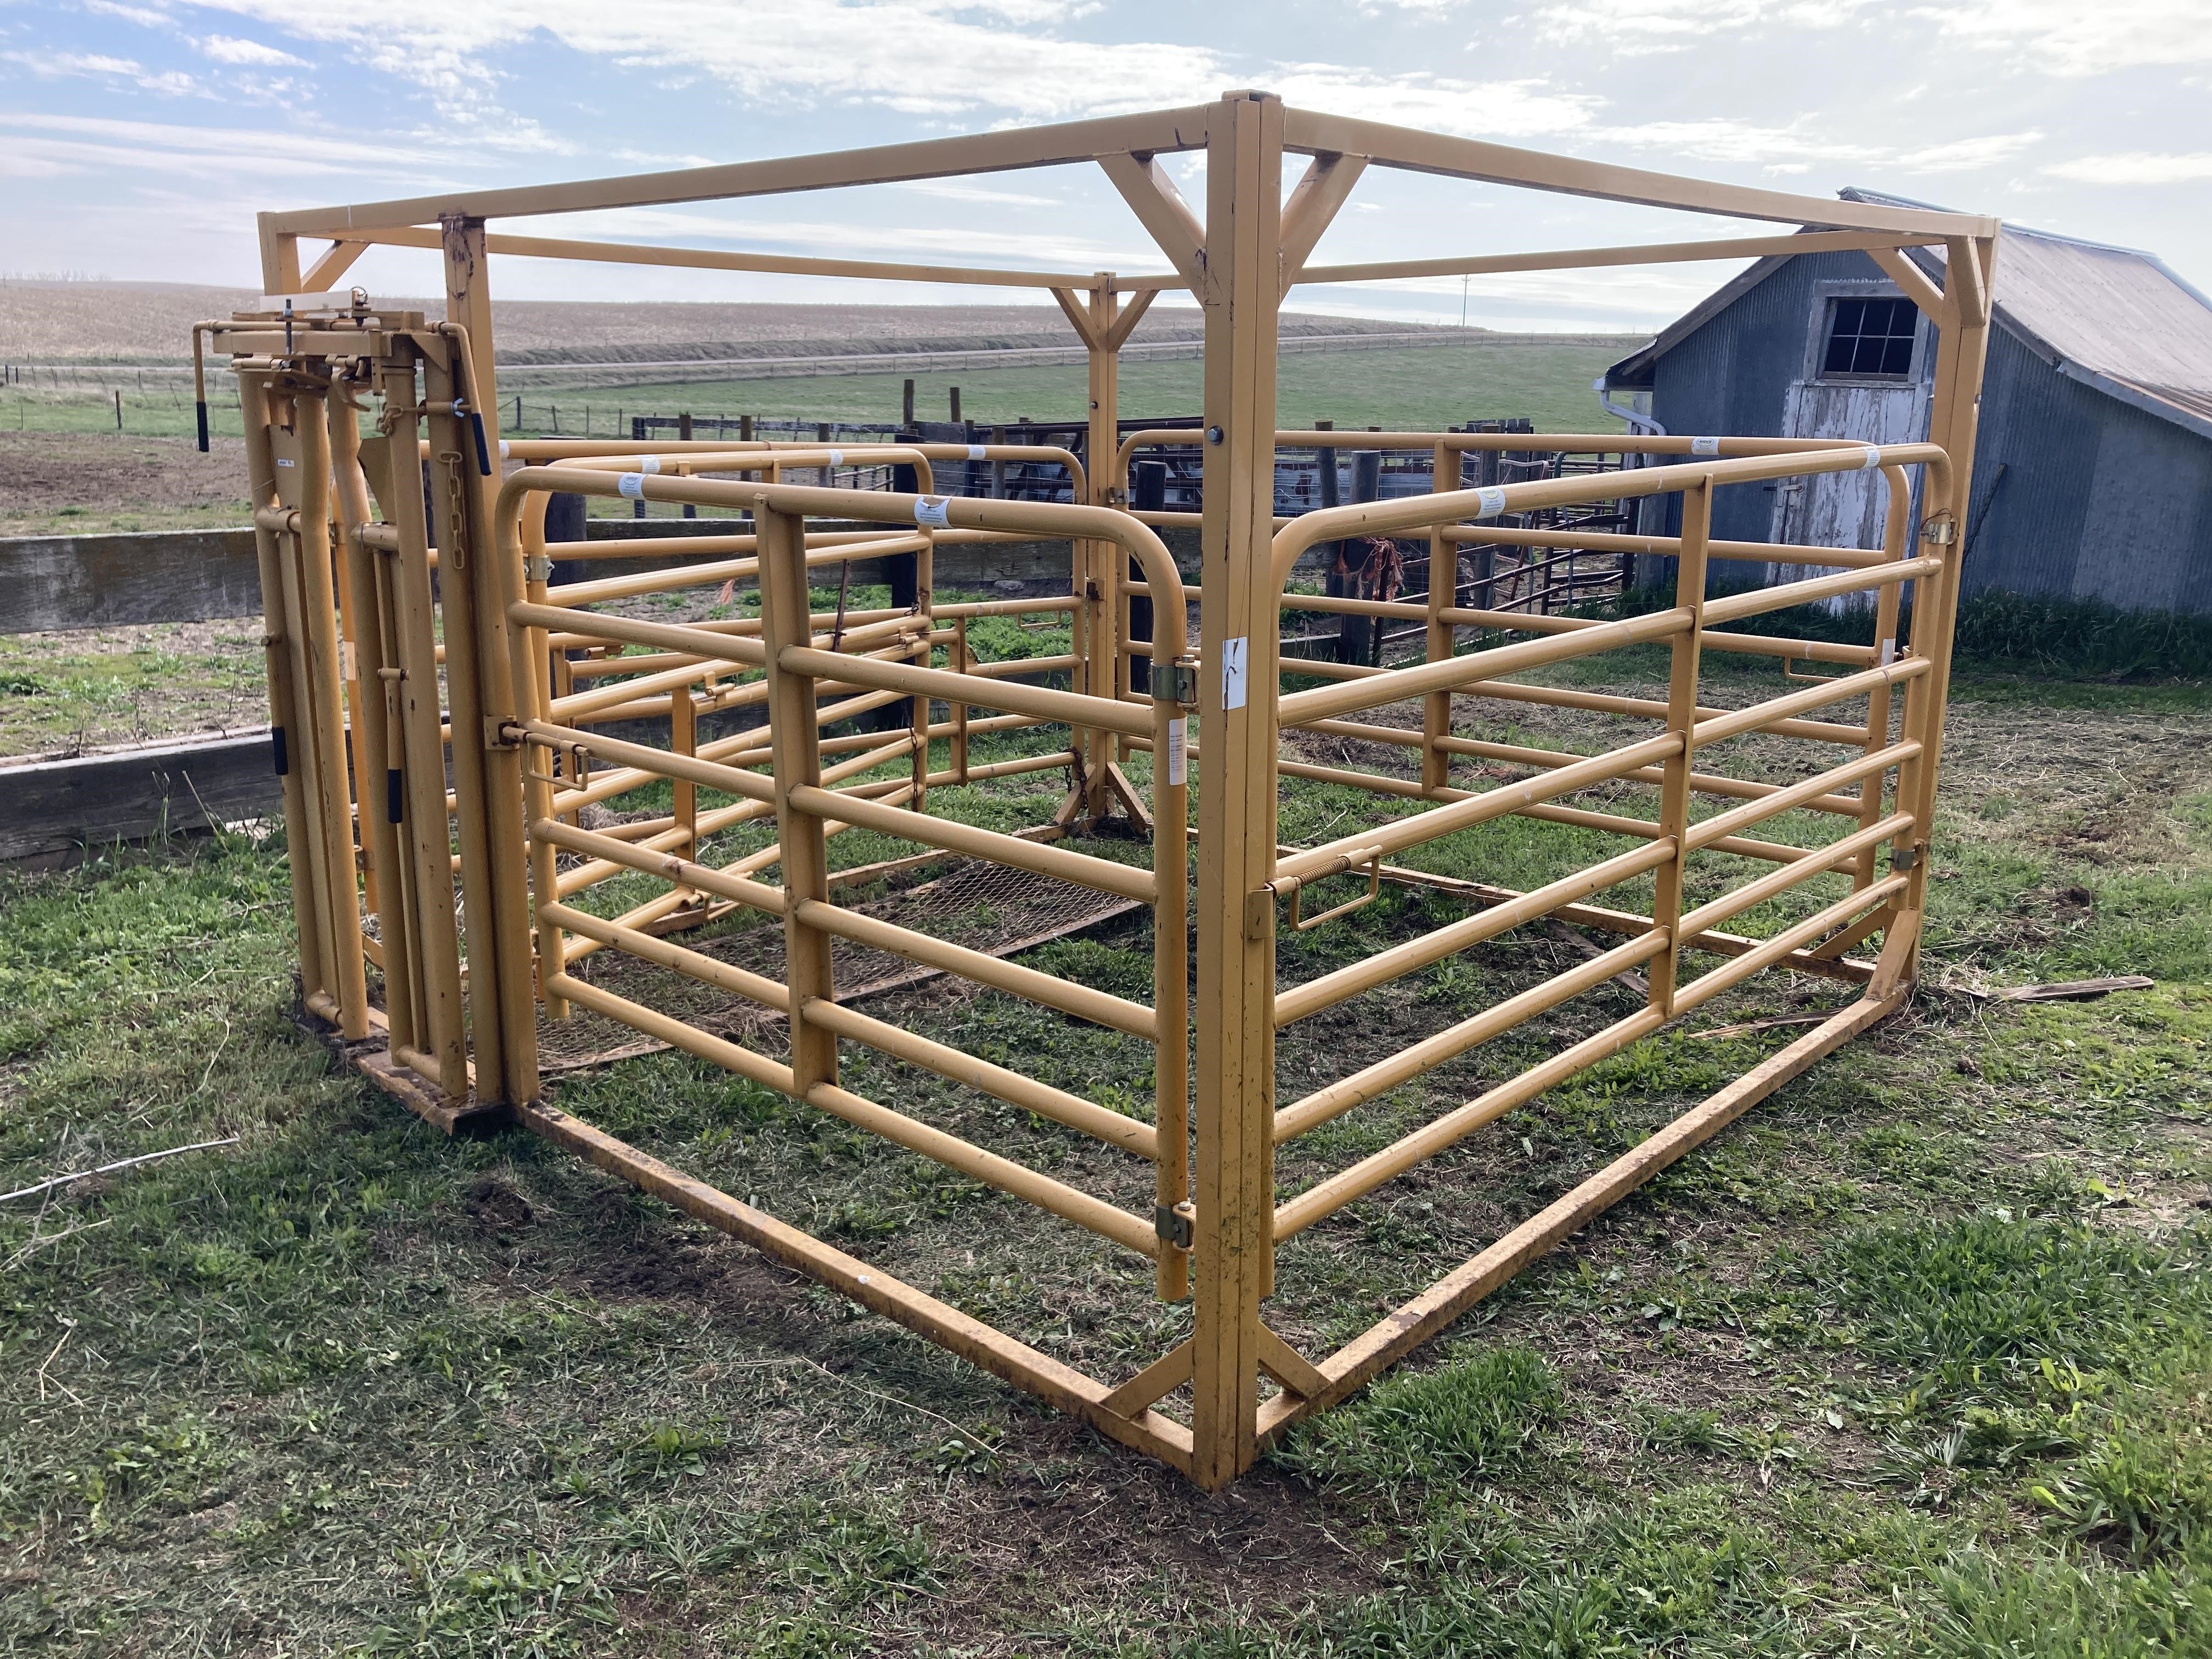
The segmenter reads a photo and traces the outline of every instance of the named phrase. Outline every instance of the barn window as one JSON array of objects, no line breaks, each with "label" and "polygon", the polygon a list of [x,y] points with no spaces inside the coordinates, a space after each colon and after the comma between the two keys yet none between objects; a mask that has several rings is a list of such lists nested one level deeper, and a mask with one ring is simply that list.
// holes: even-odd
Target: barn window
[{"label": "barn window", "polygon": [[1839,298],[1833,301],[1822,372],[1826,374],[1904,380],[1911,374],[1917,312],[1911,301],[1902,298]]}]

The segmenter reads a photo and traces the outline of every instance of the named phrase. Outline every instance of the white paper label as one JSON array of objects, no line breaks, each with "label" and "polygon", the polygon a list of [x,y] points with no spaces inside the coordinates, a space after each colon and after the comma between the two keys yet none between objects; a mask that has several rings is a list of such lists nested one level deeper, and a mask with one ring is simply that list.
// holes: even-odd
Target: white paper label
[{"label": "white paper label", "polygon": [[276,465],[282,468],[291,468],[296,466],[294,459],[280,457],[276,460]]},{"label": "white paper label", "polygon": [[341,639],[339,645],[341,678],[343,681],[351,683],[357,680],[356,642]]},{"label": "white paper label", "polygon": [[1875,470],[1882,465],[1882,459],[1880,448],[1869,447],[1866,450],[1863,465],[1863,470]]},{"label": "white paper label", "polygon": [[1896,656],[1896,641],[1893,638],[1886,638],[1881,641],[1878,659],[1879,665],[1887,666],[1893,661]]},{"label": "white paper label", "polygon": [[1249,675],[1249,637],[1239,637],[1224,641],[1222,659],[1223,706],[1224,710],[1233,710],[1246,706]]},{"label": "white paper label", "polygon": [[986,459],[987,446],[977,444],[968,445],[968,459],[979,460]]},{"label": "white paper label", "polygon": [[844,459],[843,452],[840,449],[832,448],[828,452],[831,466],[842,465]]},{"label": "white paper label", "polygon": [[1187,719],[1178,718],[1169,723],[1168,770],[1168,782],[1172,786],[1182,786],[1187,782]]},{"label": "white paper label", "polygon": [[656,455],[647,454],[635,459],[635,471],[644,474],[658,474],[661,469],[661,459]]},{"label": "white paper label", "polygon": [[1690,452],[1692,456],[1718,456],[1721,441],[1718,436],[1693,436]]},{"label": "white paper label", "polygon": [[921,526],[948,527],[949,497],[925,495],[918,498],[915,508],[915,522]]},{"label": "white paper label", "polygon": [[498,448],[500,459],[503,461],[510,459],[511,453],[509,441],[503,439],[499,441]]},{"label": "white paper label", "polygon": [[643,495],[642,485],[644,481],[642,475],[635,473],[623,473],[618,479],[618,492],[623,498],[641,499]]},{"label": "white paper label", "polygon": [[1479,488],[1476,492],[1478,505],[1474,518],[1484,519],[1496,516],[1504,511],[1505,502],[1504,489],[1501,485]]}]

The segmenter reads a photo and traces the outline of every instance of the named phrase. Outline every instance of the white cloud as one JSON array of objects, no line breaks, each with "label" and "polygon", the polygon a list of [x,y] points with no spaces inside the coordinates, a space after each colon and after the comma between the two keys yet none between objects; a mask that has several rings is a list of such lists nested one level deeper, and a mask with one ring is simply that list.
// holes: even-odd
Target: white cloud
[{"label": "white cloud", "polygon": [[1697,121],[1652,122],[1632,126],[1592,128],[1587,135],[1591,141],[1663,151],[1671,156],[1724,164],[1760,159],[1763,171],[1776,173],[1802,173],[1816,164],[1851,164],[1913,174],[1968,171],[2006,161],[2043,139],[2040,131],[1993,134],[1933,144],[1876,144],[1838,139],[1800,123],[1784,129],[1718,118]]},{"label": "white cloud", "polygon": [[396,176],[426,178],[433,153],[357,140],[304,134],[19,112],[0,112],[0,133],[9,134],[0,152],[44,175],[107,169],[220,179],[238,175],[261,177]]},{"label": "white cloud", "polygon": [[234,65],[274,67],[307,67],[306,60],[257,41],[223,35],[211,35],[196,42],[200,52],[215,61]]},{"label": "white cloud", "polygon": [[2096,75],[2136,67],[2212,62],[2212,9],[2201,0],[2101,0],[2096,5],[2082,5],[2076,0],[1965,0],[1954,7],[1913,9],[1910,15],[1934,21],[1942,33],[2002,55],[2018,64],[2069,77]]},{"label": "white cloud", "polygon": [[629,15],[594,0],[495,0],[463,5],[447,0],[400,0],[363,14],[296,7],[288,0],[212,0],[213,3],[297,37],[343,46],[374,66],[421,84],[448,108],[483,104],[501,78],[495,53],[542,32],[571,49],[629,68],[703,73],[765,106],[782,108],[865,100],[904,113],[925,115],[996,109],[1028,121],[1205,100],[1225,83],[1220,60],[1206,50],[1138,41],[1109,43],[1054,37],[1048,27],[1079,14],[1066,0],[875,0],[848,5],[832,0],[787,0],[769,28],[733,29],[730,8],[718,0],[659,0],[646,31]]},{"label": "white cloud", "polygon": [[1770,0],[1563,0],[1538,6],[1534,15],[1540,34],[1553,43],[1629,56],[1688,50],[1702,40],[1741,35],[1747,31],[1840,27],[1868,0],[1797,0],[1778,4]]},{"label": "white cloud", "polygon": [[117,3],[117,0],[85,0],[84,9],[93,14],[116,17],[148,27],[168,27],[173,21],[166,13],[142,7]]},{"label": "white cloud", "polygon": [[2085,156],[2045,167],[2042,171],[2047,175],[2076,182],[2101,185],[2162,185],[2212,179],[2212,151],[2185,154],[2127,152]]},{"label": "white cloud", "polygon": [[135,60],[92,53],[12,51],[0,54],[0,60],[17,63],[43,78],[70,77],[125,80],[143,90],[178,96],[198,89],[191,77],[179,71],[151,71]]},{"label": "white cloud", "polygon": [[1605,101],[1596,95],[1566,91],[1540,79],[1475,82],[1419,73],[1389,76],[1324,64],[1304,64],[1279,66],[1267,80],[1267,88],[1294,106],[1469,137],[1526,138],[1571,133],[1587,128]]},{"label": "white cloud", "polygon": [[2093,76],[2132,66],[2212,62],[2212,9],[2201,0],[2109,0],[2087,7],[2075,0],[1960,0],[1938,7],[1916,0],[1547,0],[1534,15],[1549,40],[1623,57],[1689,50],[1703,41],[1870,28],[1893,41],[1912,26],[1999,56],[2015,66],[2063,76]]},{"label": "white cloud", "polygon": [[1061,197],[1027,193],[949,180],[920,180],[902,185],[903,190],[942,199],[1025,206],[1061,206]]}]

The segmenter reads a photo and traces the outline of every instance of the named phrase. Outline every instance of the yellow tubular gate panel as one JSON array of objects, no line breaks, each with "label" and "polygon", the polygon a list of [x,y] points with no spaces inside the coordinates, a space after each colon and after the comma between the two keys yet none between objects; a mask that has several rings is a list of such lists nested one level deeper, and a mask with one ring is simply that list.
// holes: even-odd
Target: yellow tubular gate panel
[{"label": "yellow tubular gate panel", "polygon": [[[528,1127],[1215,1489],[1291,1424],[1344,1398],[1567,1237],[1911,994],[1997,232],[1993,220],[1711,184],[1311,112],[1241,90],[1204,106],[810,157],[261,216],[265,300],[201,329],[240,377],[304,1002],[379,1084],[449,1131],[473,1120]],[[1277,430],[1277,312],[1293,284],[1748,257],[1813,250],[1865,252],[1929,314],[1941,337],[1928,441],[1893,446],[1774,437]],[[1082,446],[708,441],[500,439],[489,265],[507,255],[1047,289],[1085,348],[1091,417]],[[1028,1204],[1112,1246],[1161,1301],[1189,1304],[1185,1336],[1124,1377],[1098,1380],[562,1112],[545,1097],[540,1044],[580,1014],[681,1050]],[[1302,1355],[1268,1323],[1281,1245],[1568,1079],[1770,969],[1842,981],[1856,999],[1330,1354]],[[1087,274],[715,252],[504,234],[497,221],[1049,166],[1097,167],[1159,247],[1164,270]],[[1630,247],[1314,266],[1310,252],[1374,167],[1797,227],[1796,233]],[[860,881],[945,858],[1015,872],[1152,915],[1150,1001],[1073,983],[842,899]],[[1065,1089],[842,1000],[835,963],[854,951],[951,975],[1152,1046],[1150,1112]],[[1564,921],[1613,935],[1612,947],[1335,1079],[1278,1099],[1277,1031],[1518,928]],[[1617,979],[1637,988],[1632,1011],[1295,1192],[1279,1188],[1276,1152],[1303,1137]],[[868,1098],[839,1063],[846,1045],[928,1071],[1150,1167],[1151,1215]],[[1718,489],[1857,471],[1879,473],[1888,506],[1881,549],[1779,546],[1711,535]],[[1649,608],[1536,616],[1460,577],[1466,547],[1665,559],[1674,574]],[[1158,294],[1188,290],[1205,319],[1200,428],[1120,431],[1118,354]],[[1508,815],[1612,837],[1607,854],[1529,891],[1426,873],[1397,860]],[[1455,894],[1467,913],[1300,983],[1278,987],[1278,936],[1339,926],[1391,883]],[[1429,492],[1277,517],[1278,447],[1425,456]],[[933,562],[944,547],[1042,538],[1069,547],[1066,596],[940,601]],[[733,533],[546,543],[554,493],[720,509]],[[1404,599],[1290,592],[1300,558],[1348,538],[1401,538],[1429,579]],[[1455,718],[1471,702],[1529,704],[1634,728],[1596,754],[1465,736]],[[448,321],[380,307],[337,282],[369,246],[428,250],[441,259]],[[947,817],[941,791],[1038,771],[1066,775],[1059,811],[1016,835]],[[1316,846],[1283,846],[1276,821],[1284,779],[1362,789],[1392,811]],[[755,1022],[714,1030],[617,992],[591,961],[641,963],[737,1000]],[[1416,654],[1357,663],[1283,656],[1285,612],[1363,617]],[[977,459],[1057,469],[1066,505],[946,495],[938,482]],[[1200,464],[1199,511],[1129,511],[1131,457],[1167,448]],[[1630,652],[1666,661],[1664,696],[1577,690],[1540,671]],[[1065,617],[1073,647],[1059,657],[979,662],[972,624]],[[1679,507],[1675,533],[1559,528],[1528,515],[1656,499]],[[690,936],[738,911],[781,931],[774,972],[728,963]],[[1870,641],[1796,640],[1759,621],[1796,605],[1865,604]],[[1702,670],[1710,653],[1778,661],[1786,690],[1716,707]],[[758,615],[678,623],[648,617],[658,598],[741,582],[757,588]],[[915,558],[912,604],[848,605],[854,559]],[[1622,457],[1624,466],[1492,484],[1501,457]],[[1736,774],[1733,744],[1808,745],[1788,784]],[[1812,568],[1803,580],[1715,592],[1708,571],[1753,561]],[[921,850],[840,870],[830,842],[857,828]],[[909,467],[918,493],[835,487],[840,467]],[[1308,738],[1404,759],[1378,772],[1297,754]],[[1080,850],[1109,818],[1149,847],[1149,860]],[[1204,200],[1186,201],[1162,157],[1202,152]],[[1188,587],[1158,531],[1194,526],[1200,562]],[[1041,752],[978,759],[978,738],[1043,732]],[[1788,894],[1794,920],[1747,936],[1728,925]],[[599,806],[663,785],[662,806],[608,821]],[[1763,872],[1716,890],[1714,854]],[[1130,599],[1150,601],[1153,638],[1129,638]],[[1805,821],[1838,826],[1807,844],[1767,836]],[[1622,886],[1650,893],[1650,914],[1612,907]],[[559,584],[560,562],[621,561]],[[1942,247],[1937,277],[1904,251]]]}]

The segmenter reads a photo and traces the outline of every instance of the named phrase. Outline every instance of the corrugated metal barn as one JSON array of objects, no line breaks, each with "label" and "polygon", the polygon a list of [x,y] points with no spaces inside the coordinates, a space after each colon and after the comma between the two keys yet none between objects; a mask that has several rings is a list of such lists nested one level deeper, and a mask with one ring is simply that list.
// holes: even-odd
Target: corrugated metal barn
[{"label": "corrugated metal barn", "polygon": [[[1968,514],[1965,593],[1990,590],[2108,603],[2128,609],[2212,612],[2212,303],[2152,255],[2008,226],[1997,254],[1991,336]],[[1933,328],[1864,254],[1844,252],[1766,258],[1727,284],[1605,375],[1607,391],[1649,393],[1650,422],[1671,434],[1837,437],[1893,443],[1924,437],[1935,357]],[[1716,500],[1714,534],[1725,538],[1878,547],[1881,492],[1869,475],[1854,473],[1790,483],[1723,489]],[[1942,250],[1908,251],[1940,282]],[[1904,204],[1901,199],[1847,190],[1846,199]]]}]

